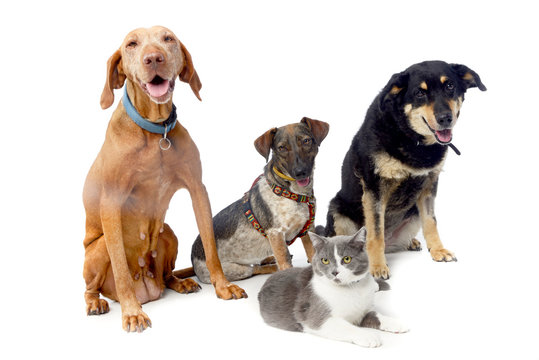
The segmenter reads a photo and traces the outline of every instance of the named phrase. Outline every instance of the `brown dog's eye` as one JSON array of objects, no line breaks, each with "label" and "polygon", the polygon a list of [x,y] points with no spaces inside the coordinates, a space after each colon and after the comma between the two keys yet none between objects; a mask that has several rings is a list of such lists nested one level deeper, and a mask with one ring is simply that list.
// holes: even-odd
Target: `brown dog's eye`
[{"label": "brown dog's eye", "polygon": [[167,36],[164,37],[164,41],[167,42],[173,41],[173,38],[172,37],[167,35]]},{"label": "brown dog's eye", "polygon": [[127,46],[129,48],[133,48],[137,46],[139,44],[135,41],[132,41],[128,43]]}]

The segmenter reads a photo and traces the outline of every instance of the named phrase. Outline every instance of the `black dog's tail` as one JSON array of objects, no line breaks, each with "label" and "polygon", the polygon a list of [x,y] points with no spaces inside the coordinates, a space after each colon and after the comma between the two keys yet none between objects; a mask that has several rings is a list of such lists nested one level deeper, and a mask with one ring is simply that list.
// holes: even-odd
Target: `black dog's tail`
[{"label": "black dog's tail", "polygon": [[318,225],[317,227],[316,225],[315,232],[316,234],[321,236],[325,236],[325,231],[326,233],[325,227],[322,225]]}]

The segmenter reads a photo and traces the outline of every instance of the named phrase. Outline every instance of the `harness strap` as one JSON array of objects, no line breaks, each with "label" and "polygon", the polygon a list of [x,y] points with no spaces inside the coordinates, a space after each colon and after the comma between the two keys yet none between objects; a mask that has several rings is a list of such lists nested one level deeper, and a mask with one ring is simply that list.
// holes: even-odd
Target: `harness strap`
[{"label": "harness strap", "polygon": [[[290,246],[298,238],[306,235],[310,227],[314,223],[316,210],[315,207],[315,200],[314,196],[310,197],[303,195],[299,195],[282,188],[283,187],[268,183],[274,194],[275,194],[300,203],[307,203],[309,211],[309,218],[300,232],[290,241],[286,241],[287,246]],[[254,229],[261,233],[264,237],[268,237],[263,227],[254,215],[250,201],[250,190],[244,194],[243,201],[243,212],[247,219]],[[261,174],[254,182],[251,189],[257,184],[262,177]]]}]

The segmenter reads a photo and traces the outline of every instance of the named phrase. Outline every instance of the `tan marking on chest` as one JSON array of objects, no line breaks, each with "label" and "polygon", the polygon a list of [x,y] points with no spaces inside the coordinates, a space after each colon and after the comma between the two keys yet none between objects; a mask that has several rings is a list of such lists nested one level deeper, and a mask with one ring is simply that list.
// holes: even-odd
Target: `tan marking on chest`
[{"label": "tan marking on chest", "polygon": [[374,172],[384,178],[395,179],[401,180],[411,176],[425,176],[434,171],[441,171],[442,168],[445,161],[445,154],[441,161],[434,167],[430,168],[418,168],[412,167],[406,164],[384,152],[374,154],[373,159],[375,164],[375,168]]}]

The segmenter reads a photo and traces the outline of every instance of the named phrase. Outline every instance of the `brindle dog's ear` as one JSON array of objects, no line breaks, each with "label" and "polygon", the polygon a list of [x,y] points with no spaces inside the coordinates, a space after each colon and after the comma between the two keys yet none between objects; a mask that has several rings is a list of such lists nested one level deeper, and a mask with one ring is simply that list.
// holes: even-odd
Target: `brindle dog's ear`
[{"label": "brindle dog's ear", "polygon": [[254,145],[256,149],[266,160],[267,161],[269,157],[274,137],[278,129],[274,128],[269,130],[255,140]]},{"label": "brindle dog's ear", "polygon": [[113,90],[122,88],[126,78],[126,76],[123,72],[121,66],[121,52],[119,49],[107,60],[107,72],[105,85],[101,96],[100,103],[102,109],[106,109],[110,107],[114,102],[114,95]]},{"label": "brindle dog's ear", "polygon": [[486,86],[482,83],[480,78],[478,74],[464,65],[458,64],[450,64],[450,66],[457,75],[461,81],[464,85],[466,89],[474,87],[478,87],[482,92],[487,90]]},{"label": "brindle dog's ear", "polygon": [[394,74],[391,78],[387,84],[382,90],[379,96],[379,110],[384,111],[394,106],[398,104],[404,93],[405,94],[409,79],[409,75],[406,71]]},{"label": "brindle dog's ear", "polygon": [[198,92],[201,90],[202,85],[198,75],[194,67],[191,55],[190,54],[184,45],[180,41],[180,45],[185,61],[184,67],[179,75],[180,80],[184,82],[189,83],[192,90],[195,95],[200,101],[202,100]]},{"label": "brindle dog's ear", "polygon": [[320,145],[327,135],[329,131],[329,124],[325,122],[308,118],[304,116],[300,122],[306,124],[309,128],[314,137],[317,144],[318,145]]}]

